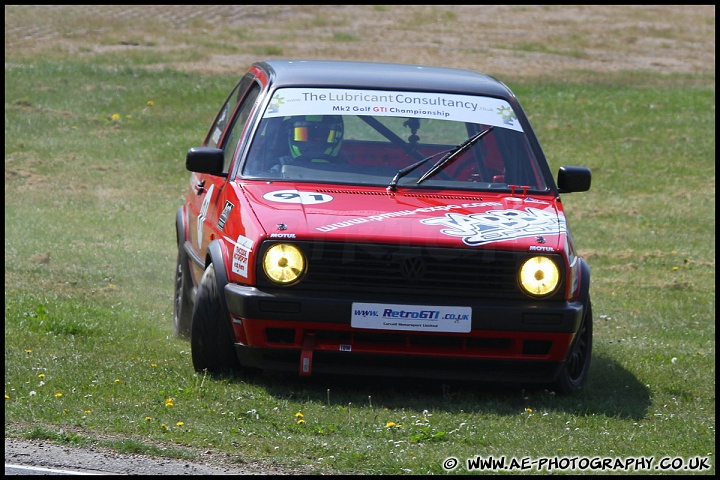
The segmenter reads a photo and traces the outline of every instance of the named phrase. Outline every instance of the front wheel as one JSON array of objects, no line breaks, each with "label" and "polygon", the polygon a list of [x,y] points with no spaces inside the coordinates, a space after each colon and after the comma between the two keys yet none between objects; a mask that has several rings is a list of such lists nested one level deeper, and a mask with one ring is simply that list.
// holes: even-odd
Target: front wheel
[{"label": "front wheel", "polygon": [[593,326],[593,319],[591,303],[589,298],[584,312],[581,326],[572,345],[564,366],[559,375],[554,382],[553,387],[557,392],[563,395],[571,395],[578,394],[584,387],[587,382],[591,360],[592,348]]},{"label": "front wheel", "polygon": [[234,345],[232,328],[229,315],[226,308],[222,303],[214,266],[212,262],[206,269],[199,284],[192,316],[191,335],[190,339],[192,359],[195,371],[201,372],[206,370],[211,373],[226,373],[238,371],[240,367]]}]

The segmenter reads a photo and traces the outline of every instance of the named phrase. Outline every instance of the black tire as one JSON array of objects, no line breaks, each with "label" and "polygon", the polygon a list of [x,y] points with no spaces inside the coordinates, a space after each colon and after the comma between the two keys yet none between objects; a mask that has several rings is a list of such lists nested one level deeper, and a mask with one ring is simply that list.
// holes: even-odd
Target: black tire
[{"label": "black tire", "polygon": [[206,269],[198,287],[193,311],[190,340],[193,366],[196,372],[207,371],[211,373],[226,373],[237,372],[240,367],[234,345],[232,328],[227,308],[222,304],[214,266],[212,262]]},{"label": "black tire", "polygon": [[173,333],[175,337],[187,340],[190,338],[193,305],[191,299],[193,285],[189,270],[187,255],[179,245],[175,274],[174,308],[173,321]]},{"label": "black tire", "polygon": [[582,324],[578,333],[573,343],[563,368],[554,382],[552,386],[557,393],[564,395],[576,395],[582,391],[588,379],[592,353],[593,323],[592,306],[589,298],[584,312]]}]

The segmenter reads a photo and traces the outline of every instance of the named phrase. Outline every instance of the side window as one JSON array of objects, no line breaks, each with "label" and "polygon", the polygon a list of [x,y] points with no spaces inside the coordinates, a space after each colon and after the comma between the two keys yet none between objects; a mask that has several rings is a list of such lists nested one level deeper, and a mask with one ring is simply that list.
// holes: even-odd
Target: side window
[{"label": "side window", "polygon": [[205,146],[210,147],[218,147],[224,133],[227,128],[233,113],[237,105],[242,99],[253,82],[254,77],[250,75],[245,75],[231,93],[217,115],[206,139]]},{"label": "side window", "polygon": [[258,83],[253,83],[250,90],[244,98],[238,110],[235,121],[231,129],[227,134],[223,143],[223,148],[225,152],[224,167],[223,171],[228,173],[229,167],[237,147],[238,142],[241,136],[256,100],[260,93],[261,89]]}]

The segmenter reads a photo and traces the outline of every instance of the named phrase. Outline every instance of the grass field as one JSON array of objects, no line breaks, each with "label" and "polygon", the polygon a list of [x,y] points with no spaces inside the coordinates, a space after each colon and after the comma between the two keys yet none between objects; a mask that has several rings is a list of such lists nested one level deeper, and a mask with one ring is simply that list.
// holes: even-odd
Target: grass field
[{"label": "grass field", "polygon": [[[634,42],[615,40],[606,48],[639,59],[638,45],[686,46],[687,72],[669,57],[664,61],[675,68],[594,69],[599,39],[584,31],[569,50],[572,23],[556,14],[553,33],[527,42],[510,36],[490,43],[515,62],[492,64],[494,72],[514,90],[533,123],[554,172],[561,165],[587,165],[594,173],[590,192],[563,196],[575,241],[591,266],[595,340],[589,387],[579,397],[561,398],[545,391],[483,385],[289,378],[280,376],[210,378],[193,372],[188,343],[172,337],[172,304],[175,254],[174,213],[182,201],[189,175],[183,166],[186,150],[199,144],[221,102],[238,77],[226,68],[199,67],[214,55],[228,55],[242,72],[246,61],[277,57],[343,58],[365,44],[347,9],[338,7],[328,18],[311,14],[307,6],[275,8],[272,19],[256,6],[240,19],[256,18],[256,29],[231,23],[212,31],[210,21],[191,18],[179,29],[159,28],[144,17],[100,17],[60,8],[6,7],[5,108],[5,437],[41,438],[62,444],[106,446],[118,451],[192,459],[209,449],[228,463],[276,466],[294,473],[389,474],[445,474],[445,459],[456,457],[462,464],[450,473],[471,473],[467,458],[633,458],[676,458],[693,469],[682,473],[715,474],[715,120],[714,9],[679,15],[675,9],[617,11],[616,34],[628,23],[642,26]],[[393,36],[413,38],[406,58],[378,50],[379,59],[452,66],[487,39],[452,9],[434,5],[397,19],[398,7],[356,7],[368,19],[389,24]],[[558,10],[519,8],[500,12],[514,19],[538,13],[539,22]],[[533,62],[533,74],[513,75],[518,57]],[[314,48],[302,51],[295,41],[310,29],[308,44]],[[711,43],[712,65],[696,61]],[[367,30],[368,43],[381,38],[379,27]],[[619,469],[581,473],[644,473]],[[696,469],[698,459],[711,468]],[[645,473],[678,473],[670,469]]]}]

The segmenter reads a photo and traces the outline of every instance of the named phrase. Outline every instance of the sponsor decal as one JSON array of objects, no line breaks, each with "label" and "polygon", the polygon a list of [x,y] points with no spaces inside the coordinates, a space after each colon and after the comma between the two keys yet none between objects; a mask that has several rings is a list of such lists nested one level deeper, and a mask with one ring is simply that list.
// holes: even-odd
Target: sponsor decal
[{"label": "sponsor decal", "polygon": [[534,251],[549,252],[553,252],[556,250],[552,247],[546,246],[530,246],[528,251]]},{"label": "sponsor decal", "polygon": [[422,213],[430,213],[440,211],[447,211],[455,209],[466,209],[491,206],[501,206],[501,204],[496,202],[476,202],[472,203],[465,203],[458,205],[444,205],[418,208],[410,210],[404,210],[363,217],[355,218],[336,223],[326,225],[315,228],[323,233],[350,226],[364,223],[382,221],[391,218],[416,215]]},{"label": "sponsor decal", "polygon": [[292,233],[273,233],[268,236],[271,238],[296,238],[296,234]]},{"label": "sponsor decal", "polygon": [[566,231],[566,223],[563,216],[529,207],[524,210],[490,210],[484,213],[465,215],[454,213],[446,213],[445,216],[422,220],[421,223],[428,225],[437,225],[445,227],[440,232],[446,235],[461,237],[465,244],[471,246],[478,246],[490,243],[536,236],[546,234],[553,235],[562,233]]},{"label": "sponsor decal", "polygon": [[245,236],[239,235],[235,243],[232,256],[231,271],[246,278],[248,277],[248,271],[249,255],[252,250],[254,242]]},{"label": "sponsor decal", "polygon": [[269,201],[285,203],[294,203],[306,205],[310,205],[330,202],[334,198],[331,196],[326,194],[314,192],[303,192],[295,190],[283,190],[266,193],[263,198]]},{"label": "sponsor decal", "polygon": [[226,200],[225,205],[219,217],[217,225],[220,230],[223,230],[230,213],[234,206],[232,203]]},{"label": "sponsor decal", "polygon": [[202,242],[203,228],[209,206],[214,189],[214,184],[212,184],[205,195],[197,221],[197,241],[198,247],[202,247]]},{"label": "sponsor decal", "polygon": [[519,131],[523,131],[510,104],[504,100],[488,97],[432,92],[415,92],[345,89],[305,88],[284,88],[276,91],[264,114],[264,118],[298,115],[328,115],[332,114],[367,115],[394,117],[415,117],[433,119],[443,119],[485,124]]},{"label": "sponsor decal", "polygon": [[365,303],[352,303],[351,327],[386,330],[467,333],[471,331],[472,307],[407,305]]}]

